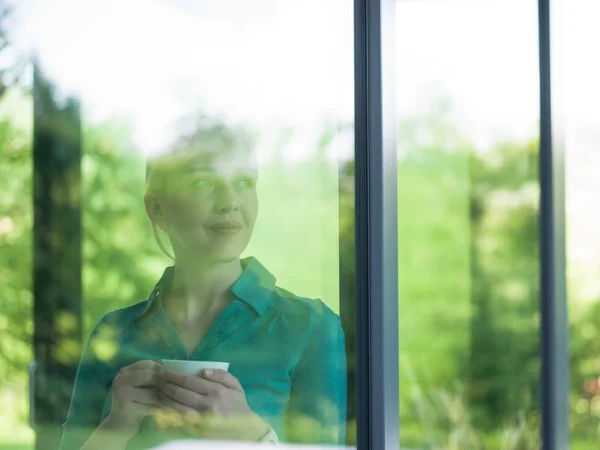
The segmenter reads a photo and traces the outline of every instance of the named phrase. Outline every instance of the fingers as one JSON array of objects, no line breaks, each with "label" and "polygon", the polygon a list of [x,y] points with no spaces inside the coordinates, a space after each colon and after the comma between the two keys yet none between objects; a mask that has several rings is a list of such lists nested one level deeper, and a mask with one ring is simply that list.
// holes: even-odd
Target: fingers
[{"label": "fingers", "polygon": [[134,387],[127,385],[113,386],[113,394],[114,392],[120,404],[125,404],[136,403],[149,406],[153,406],[158,405],[158,400],[156,390],[152,389]]},{"label": "fingers", "polygon": [[122,386],[142,387],[149,386],[155,386],[158,382],[160,378],[160,372],[153,369],[143,368],[141,369],[133,370],[131,369],[122,371],[115,379],[113,384],[117,387]]},{"label": "fingers", "polygon": [[118,375],[113,382],[115,386],[119,386],[128,385],[136,387],[153,386],[158,382],[162,365],[154,361],[146,360],[142,360],[128,366],[124,367],[120,370]]},{"label": "fingers", "polygon": [[228,388],[243,392],[243,388],[240,383],[239,380],[228,372],[223,370],[217,370],[207,369],[202,372],[202,377],[207,380],[218,383]]},{"label": "fingers", "polygon": [[187,375],[170,370],[162,369],[160,379],[157,385],[159,393],[159,403],[177,410],[176,403],[197,411],[212,411],[216,409],[227,409],[228,404],[235,403],[232,399],[237,398],[238,394],[244,392],[242,386],[236,378],[227,372],[221,370],[205,371],[201,377],[194,375]]},{"label": "fingers", "polygon": [[175,410],[184,415],[196,413],[196,410],[192,407],[181,403],[173,399],[165,393],[161,391],[158,391],[158,401],[161,406]]},{"label": "fingers", "polygon": [[180,404],[193,410],[202,411],[210,409],[212,404],[211,400],[208,396],[175,384],[163,380],[158,387],[160,401],[162,405],[163,400],[167,402],[166,406],[172,407],[172,402]]},{"label": "fingers", "polygon": [[144,369],[146,369],[158,371],[162,368],[161,364],[155,361],[147,360],[136,361],[133,365],[126,366],[121,369],[121,373],[126,372]]},{"label": "fingers", "polygon": [[158,396],[155,390],[140,388],[130,387],[128,390],[128,398],[130,401],[145,405],[152,406],[158,405]]},{"label": "fingers", "polygon": [[165,369],[162,372],[160,378],[162,382],[170,383],[196,393],[204,395],[213,395],[218,394],[223,387],[223,385],[194,375],[188,375]]}]

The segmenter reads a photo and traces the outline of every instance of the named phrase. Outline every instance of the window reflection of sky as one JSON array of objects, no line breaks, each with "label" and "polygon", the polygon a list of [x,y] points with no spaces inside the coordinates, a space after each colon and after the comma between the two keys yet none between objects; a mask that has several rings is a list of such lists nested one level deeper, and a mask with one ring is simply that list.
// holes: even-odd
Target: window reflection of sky
[{"label": "window reflection of sky", "polygon": [[[503,139],[522,141],[538,136],[539,105],[537,1],[410,0],[397,2],[398,55],[397,96],[399,119],[410,118],[426,113],[432,102],[445,97],[452,105],[451,121],[482,151]],[[555,95],[562,96],[566,154],[568,237],[570,296],[573,300],[597,299],[600,295],[600,278],[596,275],[600,264],[600,218],[594,216],[600,190],[600,179],[597,174],[600,163],[600,118],[596,110],[600,100],[600,62],[592,56],[595,50],[594,43],[600,42],[600,30],[596,25],[600,15],[600,3],[594,0],[569,0],[558,4],[560,11],[554,30],[553,55],[561,69],[554,80]]]},{"label": "window reflection of sky", "polygon": [[[168,0],[150,2],[139,0],[80,1],[76,0],[25,0],[17,3],[17,20],[13,35],[22,50],[34,48],[48,73],[66,90],[75,91],[83,100],[88,118],[119,114],[134,119],[137,141],[145,148],[159,145],[169,121],[191,105],[201,104],[240,120],[249,120],[262,131],[291,125],[297,136],[289,150],[292,160],[302,158],[316,142],[326,117],[342,125],[352,120],[352,18],[341,0],[292,2],[265,0],[259,2]],[[525,139],[537,135],[538,114],[537,5],[532,1],[419,0],[397,2],[397,100],[399,120],[426,113],[440,97],[450,100],[453,122],[482,150],[502,139]],[[595,202],[600,186],[595,170],[600,164],[597,105],[600,101],[600,66],[588,44],[599,41],[600,4],[594,0],[571,0],[562,4],[560,31],[554,44],[561,50],[564,101],[566,116],[567,160],[570,172],[578,175],[569,179],[568,204],[571,226],[569,233],[571,258],[585,266],[600,259],[600,228],[591,226],[589,204]],[[587,297],[600,291],[600,284],[584,288]]]},{"label": "window reflection of sky", "polygon": [[138,142],[147,148],[161,141],[170,122],[185,110],[200,105],[235,120],[248,121],[260,128],[289,126],[309,130],[320,127],[325,119],[349,121],[352,115],[352,68],[351,17],[343,18],[349,8],[334,8],[340,2],[327,2],[329,6],[313,1],[296,5],[285,2],[263,2],[254,15],[242,15],[248,8],[241,1],[202,2],[215,10],[207,16],[200,4],[194,4],[192,13],[181,7],[181,0],[175,8],[167,2],[117,1],[89,1],[61,0],[50,7],[47,2],[31,0],[20,8],[20,27],[16,29],[17,42],[25,48],[34,48],[46,72],[67,92],[73,92],[83,100],[88,117],[120,114],[134,118]]}]

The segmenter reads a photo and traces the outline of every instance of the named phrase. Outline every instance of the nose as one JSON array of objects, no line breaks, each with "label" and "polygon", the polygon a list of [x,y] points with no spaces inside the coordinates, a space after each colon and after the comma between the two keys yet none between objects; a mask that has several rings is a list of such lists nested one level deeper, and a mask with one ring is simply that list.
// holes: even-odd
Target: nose
[{"label": "nose", "polygon": [[216,192],[215,205],[215,209],[217,213],[222,214],[226,214],[233,211],[237,211],[240,207],[238,198],[237,194],[234,189],[230,186],[225,185],[219,187]]}]

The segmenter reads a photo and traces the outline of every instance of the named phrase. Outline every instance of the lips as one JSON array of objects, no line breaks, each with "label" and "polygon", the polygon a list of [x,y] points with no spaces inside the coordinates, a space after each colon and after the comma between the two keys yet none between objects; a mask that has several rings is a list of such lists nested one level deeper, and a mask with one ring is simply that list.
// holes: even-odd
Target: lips
[{"label": "lips", "polygon": [[242,229],[242,225],[238,222],[234,221],[223,221],[212,225],[208,226],[209,229],[216,233],[223,234],[234,234],[238,232]]}]

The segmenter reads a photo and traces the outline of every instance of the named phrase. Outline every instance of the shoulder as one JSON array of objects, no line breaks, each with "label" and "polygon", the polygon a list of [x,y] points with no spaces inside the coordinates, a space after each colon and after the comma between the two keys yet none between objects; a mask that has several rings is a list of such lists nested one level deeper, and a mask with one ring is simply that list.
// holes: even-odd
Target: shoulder
[{"label": "shoulder", "polygon": [[273,298],[268,307],[287,318],[289,322],[293,322],[302,327],[304,332],[308,331],[330,333],[341,329],[340,317],[327,305],[320,299],[303,297],[296,295],[291,292],[277,286],[273,292]]},{"label": "shoulder", "polygon": [[117,333],[125,329],[148,310],[150,304],[149,300],[145,300],[138,303],[108,312],[101,317],[95,325],[89,338],[108,333],[112,334]]},{"label": "shoulder", "polygon": [[[277,336],[282,339],[291,338],[298,358],[293,369],[294,377],[300,377],[304,373],[313,373],[316,367],[339,367],[345,369],[345,337],[340,318],[333,310],[320,299],[303,297],[298,296],[284,289],[277,287],[274,291],[274,297],[270,307],[276,311],[280,328]],[[312,363],[316,360],[322,362],[316,365]],[[323,361],[327,361],[323,366]]]}]

